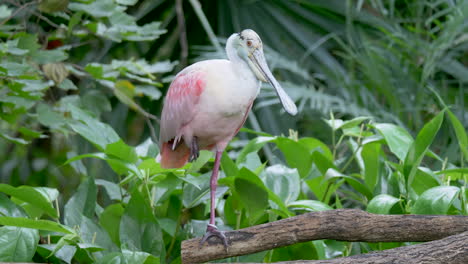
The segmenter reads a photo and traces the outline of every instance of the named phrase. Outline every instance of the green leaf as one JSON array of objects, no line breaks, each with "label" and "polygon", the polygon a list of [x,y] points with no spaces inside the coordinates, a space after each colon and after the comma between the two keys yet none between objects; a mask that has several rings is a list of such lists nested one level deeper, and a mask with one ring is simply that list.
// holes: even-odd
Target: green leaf
[{"label": "green leaf", "polygon": [[68,105],[71,112],[73,119],[80,120],[69,124],[70,127],[76,132],[95,145],[98,149],[102,151],[106,148],[107,144],[113,143],[120,140],[119,136],[117,134],[112,127],[94,118],[84,111],[72,105]]},{"label": "green leaf", "polygon": [[391,208],[401,200],[399,199],[387,194],[381,194],[379,195],[378,195],[373,198],[372,199],[367,206],[367,211],[371,213],[380,214],[390,214]]},{"label": "green leaf", "polygon": [[302,210],[313,211],[319,211],[332,210],[333,208],[326,204],[322,202],[315,200],[298,200],[288,204],[288,206],[292,209],[298,210],[298,209]]},{"label": "green leaf", "polygon": [[13,202],[9,199],[8,199],[6,195],[0,193],[0,215],[4,216],[17,217],[26,217],[27,215],[23,208]]},{"label": "green leaf", "polygon": [[242,149],[237,158],[236,163],[239,167],[239,165],[246,162],[246,158],[248,154],[254,152],[258,152],[265,144],[270,142],[274,140],[276,138],[274,137],[266,137],[260,136],[262,137],[257,137],[252,140]]},{"label": "green leaf", "polygon": [[359,125],[363,122],[367,120],[372,119],[372,117],[367,117],[363,116],[361,117],[357,117],[351,120],[346,121],[341,124],[338,128],[343,129],[347,129],[355,127]]},{"label": "green leaf", "polygon": [[94,1],[88,4],[79,3],[75,2],[69,4],[68,8],[73,11],[81,11],[98,18],[101,17],[106,17],[111,16],[114,11],[117,10],[121,9],[111,0],[100,0],[98,1]]},{"label": "green leaf", "polygon": [[308,149],[311,153],[315,151],[318,151],[324,155],[327,159],[332,160],[333,160],[333,156],[331,151],[326,144],[319,140],[315,138],[305,137],[307,138],[302,138],[298,140],[298,143],[308,148]]},{"label": "green leaf", "polygon": [[39,233],[37,230],[28,228],[21,228],[8,226],[0,227],[0,261],[5,262],[31,262],[32,258],[35,254],[37,245],[39,241]]},{"label": "green leaf", "polygon": [[226,151],[222,153],[221,163],[222,171],[228,176],[234,176],[238,174],[238,168],[234,162],[229,156]]},{"label": "green leaf", "polygon": [[148,198],[145,198],[137,189],[133,192],[129,202],[121,219],[120,226],[120,243],[124,249],[127,249],[133,251],[143,251],[164,258],[165,252],[165,248],[161,229],[153,214]]},{"label": "green leaf", "polygon": [[213,155],[212,151],[202,150],[201,149],[199,157],[193,162],[192,163],[190,169],[186,172],[189,173],[193,173],[197,172],[210,160]]},{"label": "green leaf", "polygon": [[[77,250],[76,246],[65,245],[64,246],[57,250],[53,255],[54,256],[58,259],[63,261],[68,264],[71,264],[74,256]],[[52,255],[51,254],[56,246],[56,244],[39,244],[37,248],[37,253],[39,253],[43,258],[47,258]],[[48,262],[53,263],[53,260],[49,258]]]},{"label": "green leaf", "polygon": [[385,138],[386,142],[389,147],[391,152],[397,156],[401,161],[404,161],[409,149],[413,142],[411,135],[404,129],[393,124],[382,123],[380,124],[374,124],[379,133]]},{"label": "green leaf", "polygon": [[105,153],[111,157],[116,157],[127,162],[134,163],[138,160],[138,157],[134,148],[129,146],[125,144],[121,139],[117,141],[106,145],[105,149]]},{"label": "green leaf", "polygon": [[268,206],[268,193],[265,187],[257,175],[245,168],[242,168],[239,172],[238,176],[235,178],[234,183],[235,192],[237,193],[240,200],[246,209],[249,217],[250,224],[254,224],[265,212],[265,210]]},{"label": "green leaf", "polygon": [[116,245],[120,246],[120,239],[119,235],[120,231],[120,222],[125,209],[123,208],[121,204],[117,203],[118,204],[112,204],[105,208],[103,212],[101,213],[99,221],[100,225],[106,230],[109,235],[111,239]]},{"label": "green leaf", "polygon": [[0,216],[0,225],[9,226],[28,228],[43,230],[63,233],[68,234],[75,234],[74,230],[68,227],[52,221],[47,220],[35,219],[31,219],[23,217],[16,217]]},{"label": "green leaf", "polygon": [[12,9],[8,8],[8,6],[4,5],[0,5],[0,19],[4,19],[10,17],[12,13]]},{"label": "green leaf", "polygon": [[438,186],[442,184],[437,176],[434,172],[427,168],[421,167],[419,167],[417,171],[414,179],[411,185],[412,189],[419,195],[430,188]]},{"label": "green leaf", "polygon": [[0,191],[5,193],[20,200],[28,203],[37,207],[41,209],[52,217],[57,218],[58,216],[57,212],[49,200],[39,191],[32,187],[28,186],[23,186],[15,187],[5,184],[0,184]]},{"label": "green leaf", "polygon": [[308,148],[298,142],[295,141],[288,138],[278,138],[274,141],[278,147],[284,155],[289,167],[293,168],[297,168],[298,171],[301,178],[305,178],[309,174],[312,164],[312,157]]},{"label": "green leaf", "polygon": [[101,179],[96,179],[95,181],[96,185],[104,187],[108,195],[111,200],[120,201],[122,200],[122,194],[125,194],[126,191],[121,188],[118,184],[108,181]]},{"label": "green leaf", "polygon": [[266,168],[262,175],[266,186],[275,194],[287,205],[291,202],[295,201],[298,197],[300,193],[300,185],[301,187],[300,178],[297,169],[291,169],[283,165],[278,164]]},{"label": "green leaf", "polygon": [[139,1],[137,0],[116,0],[116,1],[118,4],[131,6],[136,4]]},{"label": "green leaf", "polygon": [[68,57],[67,53],[65,53],[65,51],[59,49],[56,49],[52,50],[39,50],[31,54],[32,59],[37,63],[42,64],[50,63],[59,62],[66,60]]},{"label": "green leaf", "polygon": [[444,111],[442,111],[431,120],[431,121],[424,125],[424,126],[418,134],[415,140],[411,146],[405,159],[403,167],[404,174],[406,181],[407,186],[410,187],[413,180],[417,170],[421,163],[423,158],[424,157],[437,133],[439,130],[443,120],[444,115]]},{"label": "green leaf", "polygon": [[462,124],[458,118],[449,110],[446,110],[447,114],[455,131],[456,136],[458,141],[458,143],[466,161],[468,161],[468,136]]},{"label": "green leaf", "polygon": [[78,226],[81,224],[83,216],[91,218],[94,216],[95,209],[96,203],[97,192],[97,188],[95,184],[94,178],[88,177],[82,182],[78,188],[77,192],[72,196],[65,206],[64,219],[65,224],[69,226]]},{"label": "green leaf", "polygon": [[446,214],[456,198],[460,190],[458,187],[452,186],[437,186],[426,191],[421,195],[415,203],[412,209],[411,208],[411,213],[416,214],[424,214],[428,215],[433,214],[442,215]]},{"label": "green leaf", "polygon": [[438,171],[437,170],[436,174],[441,175],[445,175],[445,178],[448,179],[450,178],[452,180],[463,179],[463,175],[464,176],[468,175],[468,168],[456,168],[452,169],[449,169]]},{"label": "green leaf", "polygon": [[341,173],[335,169],[331,168],[330,167],[325,174],[325,178],[326,177],[328,181],[338,179],[336,178],[343,179],[358,192],[367,197],[367,199],[371,199],[373,197],[372,193],[366,185],[364,184],[358,179],[352,176],[349,176]]},{"label": "green leaf", "polygon": [[365,182],[368,188],[372,191],[375,187],[379,178],[380,166],[379,156],[380,157],[381,144],[376,142],[372,142],[374,143],[365,144],[362,149],[361,154],[364,164],[364,170]]},{"label": "green leaf", "polygon": [[151,158],[155,158],[159,152],[159,147],[152,141],[151,137],[148,137],[146,140],[137,146],[135,147],[135,151],[139,157],[146,158],[146,157]]}]

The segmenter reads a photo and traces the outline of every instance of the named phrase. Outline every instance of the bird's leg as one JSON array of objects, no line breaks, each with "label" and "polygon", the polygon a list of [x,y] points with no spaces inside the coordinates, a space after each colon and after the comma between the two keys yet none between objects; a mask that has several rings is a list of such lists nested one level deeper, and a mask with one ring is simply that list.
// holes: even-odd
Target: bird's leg
[{"label": "bird's leg", "polygon": [[199,150],[198,141],[196,136],[195,135],[192,139],[191,148],[190,146],[190,151],[189,162],[192,162],[196,160],[199,156]]},{"label": "bird's leg", "polygon": [[200,246],[211,237],[218,237],[222,241],[225,248],[227,250],[228,245],[226,236],[225,236],[224,232],[218,230],[215,224],[215,198],[217,183],[218,174],[219,170],[222,153],[224,151],[217,150],[216,153],[214,166],[210,181],[210,218],[206,233],[200,242]]}]

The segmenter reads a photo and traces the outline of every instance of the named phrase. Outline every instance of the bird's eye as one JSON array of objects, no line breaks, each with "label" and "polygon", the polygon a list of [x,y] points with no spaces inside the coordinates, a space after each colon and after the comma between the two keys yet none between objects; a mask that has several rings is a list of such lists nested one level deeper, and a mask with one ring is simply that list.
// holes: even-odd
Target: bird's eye
[{"label": "bird's eye", "polygon": [[248,40],[246,43],[248,47],[251,47],[252,45],[252,41]]}]

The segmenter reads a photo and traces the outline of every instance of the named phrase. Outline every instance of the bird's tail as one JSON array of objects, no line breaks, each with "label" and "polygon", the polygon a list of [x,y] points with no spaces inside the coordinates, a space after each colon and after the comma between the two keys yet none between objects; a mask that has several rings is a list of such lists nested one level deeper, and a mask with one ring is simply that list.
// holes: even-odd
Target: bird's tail
[{"label": "bird's tail", "polygon": [[164,142],[161,149],[160,154],[160,159],[161,167],[164,168],[179,168],[185,165],[188,161],[189,155],[190,155],[190,151],[189,149],[183,142],[177,146],[173,151],[172,148],[172,142]]}]

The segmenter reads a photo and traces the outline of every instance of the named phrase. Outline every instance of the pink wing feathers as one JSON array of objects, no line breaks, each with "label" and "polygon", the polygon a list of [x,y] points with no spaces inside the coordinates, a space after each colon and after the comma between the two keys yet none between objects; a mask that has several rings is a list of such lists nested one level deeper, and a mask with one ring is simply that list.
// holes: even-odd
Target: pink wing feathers
[{"label": "pink wing feathers", "polygon": [[161,160],[161,166],[165,168],[175,168],[183,166],[187,161],[189,153],[188,147],[183,144],[176,144],[182,139],[182,128],[190,122],[194,117],[196,105],[199,103],[200,96],[204,89],[205,83],[203,73],[199,71],[186,69],[178,74],[171,84],[167,94],[162,112],[160,128]]}]

